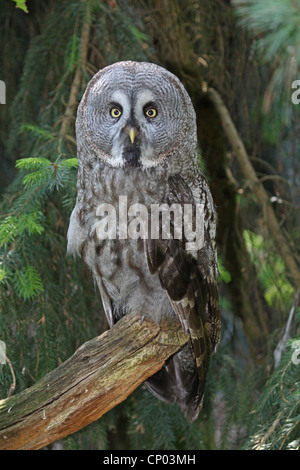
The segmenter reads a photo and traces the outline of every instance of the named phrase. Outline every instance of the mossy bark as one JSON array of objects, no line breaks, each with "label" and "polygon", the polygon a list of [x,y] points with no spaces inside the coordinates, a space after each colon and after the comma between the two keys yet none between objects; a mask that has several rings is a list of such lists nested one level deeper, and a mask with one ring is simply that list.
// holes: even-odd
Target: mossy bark
[{"label": "mossy bark", "polygon": [[184,334],[179,324],[167,321],[159,325],[147,319],[141,322],[141,315],[127,315],[110,330],[82,345],[73,356],[30,388],[12,397],[0,401],[0,450],[39,449],[59,439],[75,432],[96,420],[125,399],[142,383],[161,368],[166,360],[180,349],[188,340],[188,336]]}]

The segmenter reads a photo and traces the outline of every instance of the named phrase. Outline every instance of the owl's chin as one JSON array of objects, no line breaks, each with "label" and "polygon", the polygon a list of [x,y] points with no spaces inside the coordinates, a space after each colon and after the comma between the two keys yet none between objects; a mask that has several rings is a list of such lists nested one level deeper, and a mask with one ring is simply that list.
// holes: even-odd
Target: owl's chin
[{"label": "owl's chin", "polygon": [[133,145],[129,146],[131,147],[125,147],[123,151],[122,156],[124,162],[124,166],[136,167],[140,167],[141,165],[140,159],[141,153],[140,147]]}]

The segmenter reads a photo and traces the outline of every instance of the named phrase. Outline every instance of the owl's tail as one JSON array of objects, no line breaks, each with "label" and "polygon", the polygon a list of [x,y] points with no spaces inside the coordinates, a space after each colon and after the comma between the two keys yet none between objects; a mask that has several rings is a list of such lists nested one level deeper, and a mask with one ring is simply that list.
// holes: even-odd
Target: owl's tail
[{"label": "owl's tail", "polygon": [[167,403],[177,403],[188,421],[191,422],[195,421],[198,417],[201,405],[200,401],[202,394],[200,389],[196,363],[193,354],[191,345],[188,342],[179,352],[167,360],[163,368],[146,381],[145,384],[151,393],[157,398]]}]

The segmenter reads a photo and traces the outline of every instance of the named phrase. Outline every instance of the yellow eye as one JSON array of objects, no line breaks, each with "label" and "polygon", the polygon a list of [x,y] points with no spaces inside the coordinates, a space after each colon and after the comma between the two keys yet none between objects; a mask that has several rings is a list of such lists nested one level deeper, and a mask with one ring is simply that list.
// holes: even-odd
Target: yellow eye
[{"label": "yellow eye", "polygon": [[145,115],[150,118],[153,118],[157,116],[157,110],[153,107],[148,108],[145,112]]},{"label": "yellow eye", "polygon": [[113,118],[118,118],[120,117],[122,113],[121,109],[115,107],[111,109],[110,113]]}]

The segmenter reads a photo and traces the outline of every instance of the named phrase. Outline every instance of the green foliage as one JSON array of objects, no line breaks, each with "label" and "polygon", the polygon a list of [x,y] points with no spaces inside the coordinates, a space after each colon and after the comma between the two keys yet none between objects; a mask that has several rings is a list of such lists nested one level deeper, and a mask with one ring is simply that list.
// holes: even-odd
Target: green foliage
[{"label": "green foliage", "polygon": [[97,14],[97,19],[98,25],[96,33],[96,37],[99,44],[106,44],[105,57],[105,63],[110,64],[119,60],[130,60],[147,61],[153,51],[146,27],[138,15],[130,2],[122,0],[118,3],[118,7],[114,7],[113,2],[109,5],[103,2],[96,2],[96,6],[101,10],[101,14]]},{"label": "green foliage", "polygon": [[38,272],[33,266],[27,264],[23,269],[16,271],[15,276],[13,281],[16,292],[19,297],[25,300],[32,298],[39,293],[44,291],[43,285]]},{"label": "green foliage", "polygon": [[14,1],[16,4],[16,8],[18,8],[22,10],[26,13],[28,13],[28,10],[26,4],[26,0],[11,0]]},{"label": "green foliage", "polygon": [[[272,373],[267,382],[260,398],[255,408],[252,412],[254,423],[250,432],[251,437],[246,442],[245,447],[257,450],[300,450],[300,383],[299,342],[300,336],[289,341],[285,350],[278,368]],[[296,342],[298,345],[298,352],[296,356],[293,350]]]},{"label": "green foliage", "polygon": [[274,249],[270,241],[264,240],[261,235],[257,235],[253,232],[249,230],[244,230],[244,239],[252,261],[257,271],[264,293],[266,300],[271,307],[280,311],[286,312],[291,304],[294,290],[285,272],[285,266],[283,260]]},{"label": "green foliage", "polygon": [[262,2],[258,0],[236,0],[233,2],[236,6],[236,12],[239,17],[241,24],[253,29],[258,36],[257,48],[262,51],[266,61],[271,61],[275,57],[287,59],[293,54],[295,57],[299,57],[298,53],[300,48],[299,21],[300,12],[298,3],[287,0],[266,0]]},{"label": "green foliage", "polygon": [[[251,32],[255,39],[255,49],[262,63],[272,66],[272,72],[264,98],[264,110],[268,113],[272,110],[272,123],[269,119],[265,120],[265,135],[272,135],[274,128],[274,119],[275,121],[275,130],[281,122],[281,128],[285,125],[291,125],[293,117],[293,112],[299,111],[291,106],[292,82],[299,78],[300,68],[300,34],[299,27],[300,11],[298,2],[294,2],[289,0],[269,0],[265,1],[255,0],[234,0],[235,11],[241,25],[246,27]],[[280,131],[276,136],[280,135]]]},{"label": "green foliage", "polygon": [[28,158],[16,161],[16,167],[19,169],[23,169],[31,171],[25,175],[22,181],[25,187],[39,190],[43,186],[44,193],[52,192],[54,189],[59,190],[62,186],[67,186],[66,184],[74,174],[70,171],[78,166],[77,158],[64,159],[59,157],[53,162],[45,158]]},{"label": "green foliage", "polygon": [[229,272],[228,272],[224,266],[222,261],[220,257],[218,260],[218,263],[219,277],[218,281],[221,282],[229,283],[231,280],[231,276]]},{"label": "green foliage", "polygon": [[198,450],[203,448],[202,436],[198,422],[193,424],[188,423],[176,405],[168,405],[160,402],[146,390],[139,390],[134,398],[131,402],[130,416],[129,433],[133,448],[138,449],[149,449],[160,450],[167,449],[171,450],[178,449],[193,449]]},{"label": "green foliage", "polygon": [[45,205],[52,196],[54,191],[66,188],[65,195],[74,200],[75,194],[69,191],[69,184],[75,181],[73,168],[77,167],[77,158],[63,159],[59,157],[54,163],[44,158],[30,158],[17,161],[16,166],[21,170],[27,170],[21,181],[25,190],[21,192],[19,196],[15,197],[9,211],[9,215],[2,217],[0,228],[0,248],[2,248],[2,282],[11,281],[18,295],[26,300],[43,291],[43,284],[35,267],[28,264],[28,248],[24,249],[23,244],[29,244],[31,239],[37,241],[47,228],[47,223],[45,215]]},{"label": "green foliage", "polygon": [[78,64],[79,57],[80,39],[77,34],[73,34],[68,44],[67,45],[65,55],[65,69],[69,72],[73,70]]}]

